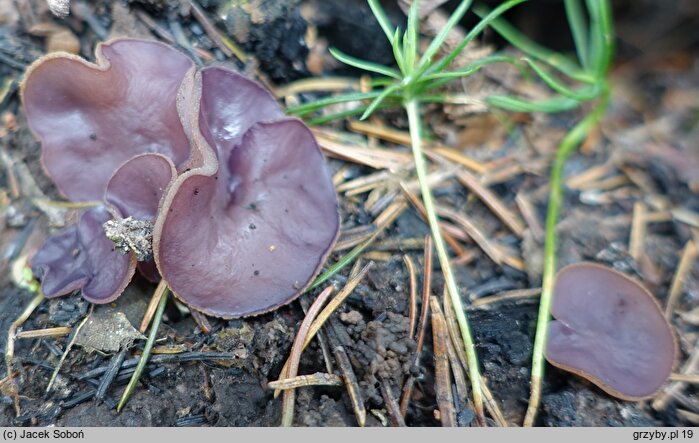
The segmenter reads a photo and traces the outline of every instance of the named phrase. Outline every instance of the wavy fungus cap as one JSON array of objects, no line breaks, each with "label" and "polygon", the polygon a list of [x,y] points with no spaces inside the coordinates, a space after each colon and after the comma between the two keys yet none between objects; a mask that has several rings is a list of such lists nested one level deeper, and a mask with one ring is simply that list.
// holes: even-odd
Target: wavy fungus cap
[{"label": "wavy fungus cap", "polygon": [[121,39],[98,45],[96,52],[97,63],[93,64],[69,54],[53,53],[37,61],[28,69],[21,89],[24,107],[30,127],[42,143],[41,161],[44,168],[61,193],[73,201],[102,200],[108,180],[119,166],[134,156],[145,153],[159,153],[168,157],[178,166],[182,165],[190,156],[190,143],[180,120],[178,109],[178,93],[186,75],[193,75],[193,62],[184,55],[166,44],[151,41]]},{"label": "wavy fungus cap", "polygon": [[172,186],[156,224],[154,238],[154,256],[162,275],[175,295],[194,308],[212,315],[229,318],[262,313],[286,304],[298,295],[319,271],[335,240],[339,229],[337,198],[321,152],[310,130],[299,120],[285,117],[272,96],[259,85],[240,75],[222,68],[206,68],[200,74],[199,133],[194,136],[202,165],[180,176]]},{"label": "wavy fungus cap", "polygon": [[[139,270],[153,278],[160,274],[176,296],[195,309],[216,316],[231,318],[262,313],[286,304],[298,296],[320,270],[337,237],[339,226],[337,197],[322,154],[310,130],[299,120],[286,117],[274,98],[257,83],[227,69],[213,66],[195,73],[189,58],[161,43],[123,39],[98,46],[96,65],[69,55],[50,55],[31,66],[23,85],[23,98],[31,128],[42,141],[42,164],[59,189],[71,200],[103,200],[120,215],[153,221],[153,254],[157,269],[139,262]],[[81,245],[78,225],[49,239],[34,259],[34,268],[43,272],[45,286],[60,286],[57,296],[87,285],[81,270],[86,261],[72,260],[69,249]],[[106,267],[127,259],[111,254],[103,258]],[[88,280],[99,282],[107,277],[93,272]],[[102,298],[93,296],[91,301],[113,300],[114,294]]]},{"label": "wavy fungus cap", "polygon": [[592,263],[581,263],[568,266],[559,271],[555,282],[552,314],[555,320],[550,323],[548,340],[545,352],[547,360],[553,365],[575,373],[591,381],[610,394],[623,399],[636,400],[652,396],[669,377],[675,360],[676,345],[672,330],[654,298],[641,284],[623,274],[607,267]]}]

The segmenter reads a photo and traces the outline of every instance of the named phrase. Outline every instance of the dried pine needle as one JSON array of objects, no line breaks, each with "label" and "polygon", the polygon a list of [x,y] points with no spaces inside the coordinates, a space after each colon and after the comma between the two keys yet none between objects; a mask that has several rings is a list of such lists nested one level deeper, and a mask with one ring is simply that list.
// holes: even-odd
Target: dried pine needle
[{"label": "dried pine needle", "polygon": [[[289,359],[289,364],[286,378],[292,378],[296,376],[301,355],[307,335],[314,319],[330,296],[335,288],[331,286],[327,286],[321,293],[312,304],[302,322],[293,343]],[[284,391],[282,406],[282,415],[281,426],[288,427],[292,425],[294,412],[295,398],[295,389],[289,389]]]},{"label": "dried pine needle", "polygon": [[338,375],[326,373],[317,373],[309,375],[301,375],[291,378],[283,379],[269,382],[268,387],[272,389],[279,390],[294,389],[302,387],[319,386],[341,386],[344,384],[342,378]]},{"label": "dried pine needle", "polygon": [[676,271],[673,279],[668,298],[665,313],[666,318],[670,320],[674,311],[674,307],[678,300],[681,293],[685,277],[691,268],[692,264],[696,258],[698,252],[695,244],[693,240],[689,240],[685,245]]}]

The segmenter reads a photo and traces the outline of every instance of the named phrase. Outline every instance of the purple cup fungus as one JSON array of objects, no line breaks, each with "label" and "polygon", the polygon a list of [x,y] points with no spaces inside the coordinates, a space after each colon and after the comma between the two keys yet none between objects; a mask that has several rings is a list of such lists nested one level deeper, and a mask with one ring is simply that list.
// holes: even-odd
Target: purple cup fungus
[{"label": "purple cup fungus", "polygon": [[676,345],[673,333],[658,304],[650,292],[639,283],[624,274],[604,266],[592,263],[581,263],[568,266],[559,271],[555,281],[552,314],[555,320],[550,323],[545,354],[548,361],[553,365],[586,378],[613,396],[627,400],[637,400],[651,397],[669,377],[675,361]]},{"label": "purple cup fungus", "polygon": [[[32,259],[32,267],[35,273],[42,281],[42,289],[45,295],[50,298],[68,294],[81,288],[84,298],[94,303],[109,303],[119,296],[133,276],[137,258],[143,260],[138,262],[139,271],[150,280],[159,278],[152,261],[143,250],[150,249],[150,245],[129,244],[138,240],[142,241],[153,233],[146,223],[146,233],[131,231],[144,229],[143,223],[154,218],[165,190],[176,174],[172,161],[159,154],[143,154],[128,161],[117,170],[108,182],[104,199],[108,206],[102,205],[87,210],[81,217],[77,225],[69,227],[48,239]],[[112,232],[105,233],[105,224],[110,227]],[[122,221],[114,226],[115,217]]]},{"label": "purple cup fungus", "polygon": [[[298,119],[286,117],[274,98],[261,85],[223,67],[209,67],[196,72],[190,60],[172,48],[156,42],[122,39],[97,46],[97,65],[66,54],[47,56],[31,65],[22,86],[22,96],[31,129],[42,142],[42,165],[61,193],[73,201],[103,201],[103,205],[86,212],[77,226],[70,227],[47,240],[31,262],[47,296],[58,296],[80,289],[88,300],[98,303],[114,300],[130,280],[137,258],[140,272],[154,281],[160,274],[175,295],[192,308],[214,316],[233,318],[267,312],[291,301],[305,289],[320,270],[337,237],[339,226],[337,197],[319,147],[309,129]],[[89,291],[91,285],[100,288],[99,294]]]}]

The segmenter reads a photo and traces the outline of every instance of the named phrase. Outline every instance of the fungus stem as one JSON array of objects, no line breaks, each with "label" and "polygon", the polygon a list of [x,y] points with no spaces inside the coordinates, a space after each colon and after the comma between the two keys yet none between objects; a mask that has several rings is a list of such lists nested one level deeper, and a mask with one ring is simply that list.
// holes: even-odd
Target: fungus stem
[{"label": "fungus stem", "polygon": [[160,299],[154,317],[153,317],[151,329],[146,343],[144,347],[143,352],[135,370],[123,394],[117,407],[117,411],[120,412],[127,402],[134,391],[142,373],[147,363],[159,329],[168,298],[167,289]]},{"label": "fungus stem", "polygon": [[544,259],[542,289],[532,359],[531,394],[524,422],[525,427],[533,426],[540,402],[544,365],[544,350],[548,335],[548,328],[556,267],[556,247],[557,243],[556,226],[558,221],[563,193],[562,184],[563,168],[568,157],[584,139],[588,133],[601,119],[606,109],[608,102],[608,92],[605,91],[598,105],[581,121],[568,132],[561,142],[555,157],[550,176],[550,192],[547,213],[544,252]]},{"label": "fungus stem", "polygon": [[471,382],[475,412],[481,424],[485,426],[485,419],[483,407],[483,399],[481,387],[481,380],[476,352],[468,322],[459,292],[459,289],[453,274],[444,240],[442,236],[437,217],[432,194],[428,181],[426,160],[422,149],[421,126],[421,120],[419,108],[419,102],[415,99],[409,99],[404,105],[408,118],[412,149],[416,170],[426,214],[433,239],[437,255],[444,277],[447,290],[454,309],[464,343],[467,358],[469,377]]}]

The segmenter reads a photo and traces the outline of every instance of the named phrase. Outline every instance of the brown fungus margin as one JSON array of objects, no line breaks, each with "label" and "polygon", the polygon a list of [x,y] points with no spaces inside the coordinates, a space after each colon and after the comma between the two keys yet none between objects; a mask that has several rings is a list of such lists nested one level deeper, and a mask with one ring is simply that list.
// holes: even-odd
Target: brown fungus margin
[{"label": "brown fungus margin", "polygon": [[556,276],[552,312],[554,319],[550,324],[545,354],[547,359],[552,365],[584,377],[611,395],[626,400],[635,401],[652,397],[669,377],[676,360],[677,346],[673,331],[653,295],[640,283],[620,272],[596,263],[580,263],[563,267]]}]

